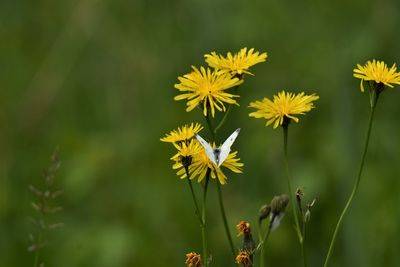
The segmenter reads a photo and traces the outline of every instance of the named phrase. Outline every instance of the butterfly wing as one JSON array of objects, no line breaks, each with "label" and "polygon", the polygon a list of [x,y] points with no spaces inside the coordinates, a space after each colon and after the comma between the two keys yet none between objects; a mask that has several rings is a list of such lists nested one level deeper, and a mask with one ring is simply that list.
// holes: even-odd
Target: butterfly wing
[{"label": "butterfly wing", "polygon": [[195,134],[196,139],[198,140],[203,147],[209,159],[216,165],[217,165],[215,156],[214,151],[214,150],[211,145],[200,136],[201,135]]},{"label": "butterfly wing", "polygon": [[283,218],[285,214],[284,212],[280,212],[280,213],[275,215],[271,214],[272,225],[271,226],[271,231],[273,231],[279,227],[280,223]]},{"label": "butterfly wing", "polygon": [[220,149],[220,152],[218,162],[218,166],[219,166],[225,161],[229,154],[231,146],[237,137],[240,131],[240,128],[239,128],[233,132],[225,141],[222,145]]}]

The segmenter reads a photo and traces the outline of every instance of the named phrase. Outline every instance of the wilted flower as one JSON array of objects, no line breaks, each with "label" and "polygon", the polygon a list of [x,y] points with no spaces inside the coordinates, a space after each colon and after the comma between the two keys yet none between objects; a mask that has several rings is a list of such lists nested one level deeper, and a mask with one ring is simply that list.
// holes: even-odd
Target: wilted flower
[{"label": "wilted flower", "polygon": [[191,267],[201,267],[203,266],[201,262],[201,256],[198,254],[194,252],[189,252],[191,253],[186,254],[186,259],[187,257],[185,264],[186,262],[186,266]]},{"label": "wilted flower", "polygon": [[248,267],[252,265],[252,260],[251,262],[250,254],[245,250],[241,250],[237,256],[236,257],[236,262],[237,264],[241,264],[245,267]]}]

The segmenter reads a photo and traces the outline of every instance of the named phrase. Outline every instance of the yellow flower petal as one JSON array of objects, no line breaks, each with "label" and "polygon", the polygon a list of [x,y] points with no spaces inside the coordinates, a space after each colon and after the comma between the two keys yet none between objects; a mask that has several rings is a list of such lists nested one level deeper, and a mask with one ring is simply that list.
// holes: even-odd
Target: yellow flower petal
[{"label": "yellow flower petal", "polygon": [[249,106],[258,110],[249,114],[250,117],[267,119],[266,126],[273,124],[274,129],[283,124],[285,117],[297,123],[299,119],[293,115],[304,114],[314,108],[313,101],[319,99],[319,96],[315,95],[305,95],[304,92],[296,95],[293,93],[287,93],[283,90],[273,97],[273,101],[267,98],[260,101],[251,102]]},{"label": "yellow flower petal", "polygon": [[357,64],[357,68],[353,70],[353,77],[361,79],[360,88],[361,92],[365,92],[364,91],[363,81],[372,81],[379,84],[380,83],[392,88],[394,84],[400,84],[400,74],[397,70],[396,64],[393,64],[391,68],[389,69],[386,64],[382,61],[376,61],[374,58],[372,61],[368,61],[364,66]]}]

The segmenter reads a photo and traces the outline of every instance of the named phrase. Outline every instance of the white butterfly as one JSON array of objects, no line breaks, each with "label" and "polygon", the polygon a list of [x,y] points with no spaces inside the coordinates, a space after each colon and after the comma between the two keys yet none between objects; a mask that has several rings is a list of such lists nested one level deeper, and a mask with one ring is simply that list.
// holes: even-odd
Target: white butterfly
[{"label": "white butterfly", "polygon": [[240,131],[240,128],[239,128],[233,132],[224,142],[221,146],[220,148],[214,149],[213,149],[211,145],[200,136],[197,134],[195,135],[196,139],[200,142],[204,149],[209,159],[218,167],[225,161],[229,154],[231,146],[237,137]]}]

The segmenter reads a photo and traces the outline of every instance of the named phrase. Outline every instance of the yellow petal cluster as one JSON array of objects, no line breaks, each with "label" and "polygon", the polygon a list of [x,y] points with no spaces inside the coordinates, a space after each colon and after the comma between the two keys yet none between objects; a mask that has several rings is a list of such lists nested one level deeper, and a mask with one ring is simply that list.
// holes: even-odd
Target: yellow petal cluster
[{"label": "yellow petal cluster", "polygon": [[180,82],[179,84],[175,84],[175,88],[179,90],[182,94],[175,96],[174,100],[187,100],[187,106],[186,110],[187,112],[191,111],[198,106],[202,108],[204,116],[207,116],[209,107],[213,118],[215,115],[215,110],[222,111],[226,110],[224,103],[239,105],[234,98],[239,96],[226,92],[227,89],[240,85],[243,81],[235,77],[233,77],[228,73],[223,73],[223,72],[202,67],[199,69],[193,66],[192,67],[193,71],[190,73],[178,78]]},{"label": "yellow petal cluster", "polygon": [[251,102],[249,106],[258,110],[249,114],[250,117],[267,119],[266,126],[273,124],[273,128],[277,128],[279,126],[283,124],[285,118],[287,118],[298,123],[299,119],[293,115],[304,114],[314,108],[313,102],[320,97],[314,94],[310,95],[305,95],[304,92],[297,94],[286,92],[283,90],[273,97],[272,102],[269,98],[265,98],[260,101]]},{"label": "yellow petal cluster", "polygon": [[206,54],[205,57],[206,62],[212,67],[216,69],[220,70],[224,72],[229,72],[233,75],[237,75],[241,76],[245,73],[248,74],[253,75],[249,70],[249,68],[259,63],[266,61],[267,53],[254,52],[254,47],[247,51],[247,48],[242,48],[239,52],[232,55],[229,51],[226,57],[219,55],[215,52],[211,52],[210,54]]},{"label": "yellow petal cluster", "polygon": [[393,84],[400,84],[400,74],[397,70],[396,64],[393,64],[391,68],[388,68],[385,62],[381,61],[376,61],[374,58],[372,61],[368,61],[364,66],[357,64],[357,68],[353,69],[353,77],[361,79],[360,88],[363,93],[364,91],[363,81],[372,81],[378,84],[380,83],[392,88],[394,87]]},{"label": "yellow petal cluster", "polygon": [[171,131],[171,132],[164,137],[160,139],[161,141],[166,142],[174,143],[178,143],[192,139],[194,135],[201,131],[204,128],[198,123],[191,123],[190,125],[186,124],[184,126],[180,127],[176,130]]},{"label": "yellow petal cluster", "polygon": [[[222,172],[221,168],[216,166],[208,157],[204,149],[202,149],[200,153],[194,155],[192,164],[189,167],[189,179],[193,179],[197,178],[198,183],[199,182],[203,181],[206,176],[208,171],[210,171],[210,178],[214,179],[218,178],[218,181],[222,184],[226,184],[227,180],[226,175]],[[221,166],[230,170],[236,173],[242,173],[242,168],[244,164],[240,162],[240,158],[237,157],[238,152],[236,151],[230,153]],[[180,162],[176,162],[173,167],[173,169],[178,169],[177,174],[181,179],[187,178],[186,172],[182,163]],[[212,147],[216,148],[215,143]]]},{"label": "yellow petal cluster", "polygon": [[[218,178],[218,181],[222,184],[226,184],[227,178],[220,168],[216,166],[208,157],[203,147],[194,136],[197,133],[204,127],[197,123],[195,124],[191,123],[178,128],[178,129],[172,131],[160,140],[164,142],[171,142],[178,152],[170,159],[174,161],[174,163],[172,168],[177,170],[177,176],[183,179],[187,178],[186,167],[188,167],[189,175],[189,179],[195,179],[199,182],[203,181],[206,176],[208,171],[210,172],[210,177],[214,179]],[[221,166],[230,170],[236,173],[241,173],[243,165],[237,155],[238,151],[234,152],[231,152]],[[216,148],[215,143],[212,147]]]}]

